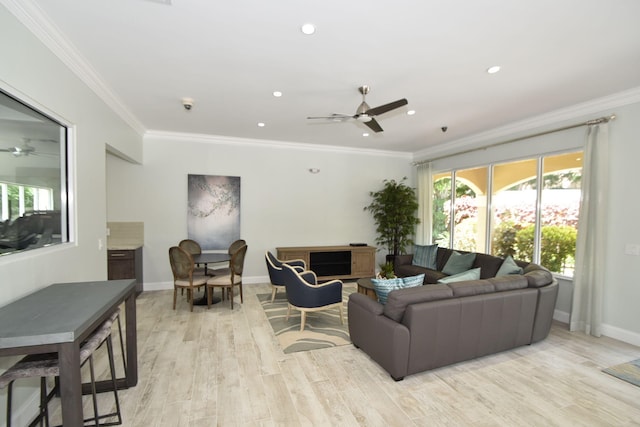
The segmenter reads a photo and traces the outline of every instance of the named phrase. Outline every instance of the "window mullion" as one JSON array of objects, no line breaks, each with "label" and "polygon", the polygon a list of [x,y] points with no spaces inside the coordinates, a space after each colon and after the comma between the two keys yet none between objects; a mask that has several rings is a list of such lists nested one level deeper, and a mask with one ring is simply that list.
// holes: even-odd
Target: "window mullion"
[{"label": "window mullion", "polygon": [[451,195],[450,210],[449,215],[450,213],[449,230],[449,248],[454,249],[454,243],[455,217],[456,211],[455,213],[456,193],[456,171],[452,171],[451,178]]},{"label": "window mullion", "polygon": [[490,254],[492,253],[491,247],[492,239],[492,231],[493,201],[493,182],[494,166],[492,163],[487,169],[487,186],[486,195],[487,199],[486,208],[486,220],[485,218],[487,232],[485,234],[485,253]]},{"label": "window mullion", "polygon": [[544,186],[543,173],[543,158],[538,156],[537,163],[536,193],[535,216],[535,222],[534,245],[532,257],[532,262],[539,264],[540,263],[541,241],[542,220],[541,207],[542,191]]}]

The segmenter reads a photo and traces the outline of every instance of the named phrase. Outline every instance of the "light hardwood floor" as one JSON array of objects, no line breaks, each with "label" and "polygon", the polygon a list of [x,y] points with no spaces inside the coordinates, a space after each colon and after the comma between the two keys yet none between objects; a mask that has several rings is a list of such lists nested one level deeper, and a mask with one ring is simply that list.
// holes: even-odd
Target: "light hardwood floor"
[{"label": "light hardwood floor", "polygon": [[[172,291],[145,292],[138,298],[139,382],[135,388],[119,392],[125,426],[477,426],[621,426],[640,425],[640,388],[602,373],[601,369],[640,357],[640,348],[607,338],[593,338],[580,333],[569,333],[563,324],[554,324],[550,336],[541,343],[407,377],[396,383],[380,367],[352,345],[285,355],[280,348],[255,294],[271,292],[267,284],[245,285],[244,304],[238,304],[232,313],[226,301],[211,308],[197,307],[190,314],[186,298],[179,298],[176,312],[171,309]],[[112,397],[105,393],[100,396],[101,402],[112,402]],[[98,368],[106,372],[106,363],[103,357]],[[54,418],[60,416],[53,402]],[[88,402],[84,414],[92,414]]]}]

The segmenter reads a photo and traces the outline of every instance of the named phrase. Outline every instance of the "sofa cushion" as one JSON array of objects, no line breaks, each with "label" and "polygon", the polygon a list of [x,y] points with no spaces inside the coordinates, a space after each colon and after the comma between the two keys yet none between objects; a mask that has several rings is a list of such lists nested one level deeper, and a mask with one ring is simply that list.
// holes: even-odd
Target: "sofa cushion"
[{"label": "sofa cushion", "polygon": [[527,279],[529,287],[536,288],[542,287],[552,283],[553,279],[553,275],[547,270],[535,264],[531,264],[526,268],[524,270],[524,277]]},{"label": "sofa cushion", "polygon": [[436,262],[437,266],[436,270],[441,271],[449,258],[453,251],[452,249],[442,247],[438,247],[436,258]]},{"label": "sofa cushion", "polygon": [[490,281],[482,279],[484,280],[477,280],[458,282],[450,283],[446,285],[451,288],[453,292],[453,297],[462,297],[471,296],[495,292],[495,287]]},{"label": "sofa cushion", "polygon": [[410,264],[408,265],[405,264],[401,265],[396,265],[394,271],[397,277],[401,277],[416,276],[414,275],[424,274],[424,284],[435,284],[441,278],[446,276],[445,274],[439,271],[435,270],[427,269],[423,267],[415,266]]},{"label": "sofa cushion", "polygon": [[476,253],[476,258],[471,268],[481,268],[481,279],[484,279],[494,277],[503,262],[503,258],[483,253]]},{"label": "sofa cushion", "polygon": [[496,292],[527,288],[528,286],[528,280],[522,275],[509,275],[486,279],[493,284]]},{"label": "sofa cushion", "polygon": [[424,273],[419,275],[401,278],[387,279],[370,279],[373,285],[379,302],[383,305],[387,303],[387,295],[393,290],[401,289],[419,286],[422,286],[424,278]]},{"label": "sofa cushion", "polygon": [[438,244],[432,245],[416,245],[412,261],[412,265],[418,266],[426,268],[436,270],[436,259]]},{"label": "sofa cushion", "polygon": [[451,288],[443,283],[438,285],[428,285],[398,290],[389,293],[387,303],[384,307],[384,315],[397,322],[401,321],[404,315],[405,310],[407,306],[412,304],[453,298],[453,292]]},{"label": "sofa cushion", "polygon": [[522,274],[523,270],[514,260],[509,254],[502,263],[500,267],[495,275],[495,277],[517,274]]},{"label": "sofa cushion", "polygon": [[449,276],[444,277],[438,280],[438,283],[450,283],[468,280],[476,280],[480,279],[480,268],[474,268],[476,269],[471,269],[464,272]]},{"label": "sofa cushion", "polygon": [[462,254],[454,250],[441,271],[449,276],[464,272],[470,269],[474,262],[476,257],[476,253],[468,253]]}]

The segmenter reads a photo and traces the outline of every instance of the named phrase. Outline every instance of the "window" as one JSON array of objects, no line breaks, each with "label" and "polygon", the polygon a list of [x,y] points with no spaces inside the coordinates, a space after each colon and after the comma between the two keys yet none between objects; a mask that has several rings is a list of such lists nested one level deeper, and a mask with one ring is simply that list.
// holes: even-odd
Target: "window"
[{"label": "window", "polygon": [[5,93],[0,90],[0,256],[38,248],[68,241],[67,170],[67,141],[68,129],[59,122]]},{"label": "window", "polygon": [[484,252],[503,257],[509,255],[519,260],[539,263],[556,273],[568,276],[573,275],[578,216],[581,192],[582,152],[571,152],[490,165],[485,167],[440,173],[433,176],[433,230],[434,242],[442,246],[462,250]]},{"label": "window", "polygon": [[537,159],[530,159],[521,161],[494,165],[492,176],[492,195],[491,212],[492,236],[491,254],[503,257],[510,255],[519,260],[533,262],[533,246],[534,230],[536,214],[537,186]]},{"label": "window", "polygon": [[[459,250],[483,252],[485,247],[486,225],[487,179],[488,167],[461,170],[450,173],[441,174],[434,177],[433,214],[433,230],[434,242],[444,247],[452,247]],[[452,192],[451,182],[455,182],[455,192]]]}]

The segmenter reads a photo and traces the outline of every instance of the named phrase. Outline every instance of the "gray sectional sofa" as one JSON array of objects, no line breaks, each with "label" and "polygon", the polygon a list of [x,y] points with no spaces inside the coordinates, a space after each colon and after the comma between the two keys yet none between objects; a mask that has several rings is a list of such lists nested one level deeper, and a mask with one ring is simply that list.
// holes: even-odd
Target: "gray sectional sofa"
[{"label": "gray sectional sofa", "polygon": [[[558,293],[558,284],[550,272],[539,265],[517,262],[523,269],[522,273],[494,277],[504,259],[485,254],[477,254],[473,267],[481,269],[480,279],[441,284],[430,284],[445,276],[442,272],[412,265],[410,254],[396,259],[396,275],[425,274],[425,285],[391,291],[385,306],[363,294],[355,293],[350,296],[348,304],[349,332],[353,344],[369,355],[397,381],[408,375],[538,342],[547,337],[550,329]],[[442,268],[451,254],[451,250],[438,247],[437,266]]]}]

